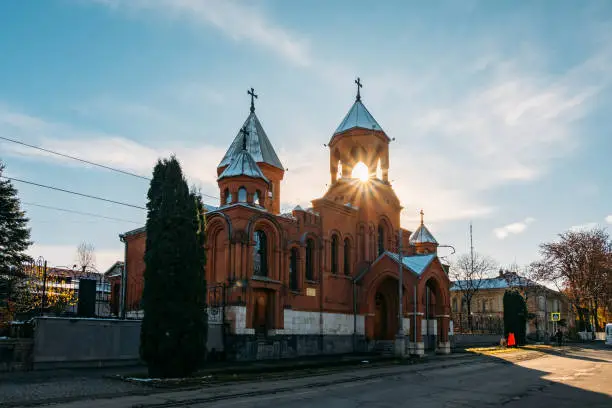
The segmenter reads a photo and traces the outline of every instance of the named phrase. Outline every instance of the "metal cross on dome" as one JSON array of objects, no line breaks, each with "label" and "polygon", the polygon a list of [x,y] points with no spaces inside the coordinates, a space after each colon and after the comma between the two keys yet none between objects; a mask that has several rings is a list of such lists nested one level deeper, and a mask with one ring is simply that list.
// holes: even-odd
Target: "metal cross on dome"
[{"label": "metal cross on dome", "polygon": [[360,101],[361,100],[360,93],[360,87],[361,89],[363,85],[362,85],[359,77],[354,81],[357,86],[357,92],[356,101]]},{"label": "metal cross on dome", "polygon": [[252,114],[255,110],[254,103],[254,99],[258,98],[258,96],[259,95],[255,94],[254,88],[249,89],[251,90],[247,90],[247,94],[251,96],[251,102],[250,111]]},{"label": "metal cross on dome", "polygon": [[421,221],[421,225],[425,224],[424,223],[424,212],[422,208],[420,211]]}]

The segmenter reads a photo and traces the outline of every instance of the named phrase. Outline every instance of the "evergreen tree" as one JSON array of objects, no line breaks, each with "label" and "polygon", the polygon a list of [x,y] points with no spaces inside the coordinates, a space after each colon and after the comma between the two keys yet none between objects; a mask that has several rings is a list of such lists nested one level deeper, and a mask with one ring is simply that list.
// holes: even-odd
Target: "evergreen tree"
[{"label": "evergreen tree", "polygon": [[528,314],[527,305],[525,300],[519,291],[515,290],[506,290],[503,297],[504,317],[504,333],[507,339],[509,332],[515,333],[514,334],[517,345],[522,345],[526,344],[526,325]]},{"label": "evergreen tree", "polygon": [[[17,196],[17,192],[10,181],[5,179],[0,178],[0,273],[5,273],[12,267],[20,267],[23,262],[30,260],[30,257],[23,252],[31,245],[30,236],[30,229],[26,226],[29,220],[25,217],[25,213],[20,209],[20,202]],[[5,167],[0,161],[0,177]]]},{"label": "evergreen tree", "polygon": [[178,161],[174,156],[157,163],[154,169],[149,191],[147,209],[145,264],[143,302],[144,316],[142,324],[140,352],[149,369],[149,375],[153,377],[181,377],[193,373],[202,361],[205,353],[207,326],[206,310],[205,255],[204,245],[205,233],[201,199],[188,188]]},{"label": "evergreen tree", "polygon": [[[25,213],[20,209],[20,204],[17,192],[10,181],[0,178],[0,336],[5,335],[3,323],[12,320],[15,316],[14,300],[18,297],[19,285],[19,270],[23,262],[30,260],[31,258],[23,252],[31,245],[30,238],[30,229],[26,226],[29,220],[25,217]],[[4,169],[4,165],[0,161],[0,177]]]}]

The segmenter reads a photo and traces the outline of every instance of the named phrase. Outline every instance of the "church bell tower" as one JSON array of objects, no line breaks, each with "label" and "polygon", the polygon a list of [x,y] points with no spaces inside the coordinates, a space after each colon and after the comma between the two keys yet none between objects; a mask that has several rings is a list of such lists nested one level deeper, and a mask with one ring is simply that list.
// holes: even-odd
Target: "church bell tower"
[{"label": "church bell tower", "polygon": [[[255,112],[255,100],[258,96],[252,87],[247,93],[251,99],[250,113],[218,166],[217,171],[218,176],[221,176],[231,164],[236,157],[240,156],[241,160],[244,160],[243,150],[247,152],[263,175],[269,186],[266,190],[266,197],[260,199],[266,209],[273,214],[280,214],[280,183],[283,179],[285,170],[263,128]],[[222,206],[224,199],[222,190]]]},{"label": "church bell tower", "polygon": [[334,133],[328,145],[330,152],[330,170],[332,184],[336,182],[338,170],[341,165],[342,178],[351,178],[353,170],[357,164],[362,163],[367,167],[368,174],[371,178],[376,175],[377,166],[380,164],[382,174],[381,181],[388,185],[389,153],[389,145],[390,139],[364,105],[361,100],[360,90],[363,85],[358,77],[355,81],[357,88],[356,100]]}]

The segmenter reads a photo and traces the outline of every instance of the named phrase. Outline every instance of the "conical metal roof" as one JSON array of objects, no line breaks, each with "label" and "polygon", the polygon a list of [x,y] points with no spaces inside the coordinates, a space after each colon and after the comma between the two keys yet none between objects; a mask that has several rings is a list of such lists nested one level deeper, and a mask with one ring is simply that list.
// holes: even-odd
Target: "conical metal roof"
[{"label": "conical metal roof", "polygon": [[261,179],[269,183],[269,180],[264,175],[250,153],[246,150],[241,150],[231,161],[229,165],[225,169],[218,178],[218,181],[225,178],[240,176],[244,176]]},{"label": "conical metal roof", "polygon": [[334,135],[356,127],[371,130],[383,131],[383,130],[363,104],[359,98],[355,102],[334,133]]},{"label": "conical metal roof", "polygon": [[[285,170],[255,113],[252,111],[249,115],[241,128],[246,128],[247,132],[247,150],[254,161],[258,163],[266,163],[270,165]],[[217,167],[222,167],[230,165],[234,157],[238,155],[242,150],[243,142],[243,136],[241,131],[239,131],[222,160]]]},{"label": "conical metal roof", "polygon": [[438,243],[426,226],[422,223],[417,229],[410,237],[409,241],[411,244],[422,243],[430,243],[438,245]]}]

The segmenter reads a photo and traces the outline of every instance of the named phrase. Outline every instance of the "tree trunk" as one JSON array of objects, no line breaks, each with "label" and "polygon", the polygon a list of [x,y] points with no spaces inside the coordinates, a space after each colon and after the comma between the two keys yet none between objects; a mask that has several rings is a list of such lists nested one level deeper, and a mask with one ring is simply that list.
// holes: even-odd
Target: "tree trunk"
[{"label": "tree trunk", "polygon": [[594,320],[594,330],[596,331],[600,331],[599,321],[598,316],[598,302],[596,299],[594,302],[594,308],[593,312]]},{"label": "tree trunk", "polygon": [[468,321],[468,325],[470,333],[474,332],[473,331],[473,325],[471,311],[471,298],[468,302],[467,300],[467,307]]},{"label": "tree trunk", "polygon": [[577,306],[576,309],[578,316],[579,328],[578,326],[579,331],[582,331],[586,329],[585,319],[584,318],[584,314],[581,308]]}]

